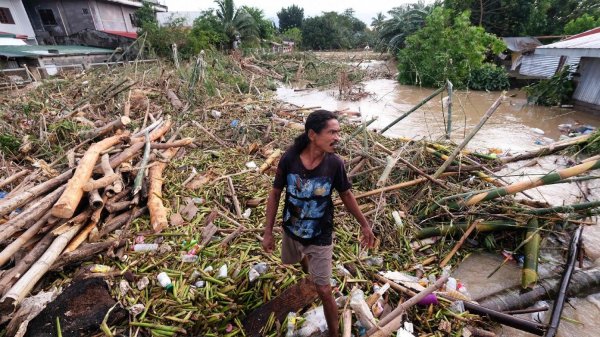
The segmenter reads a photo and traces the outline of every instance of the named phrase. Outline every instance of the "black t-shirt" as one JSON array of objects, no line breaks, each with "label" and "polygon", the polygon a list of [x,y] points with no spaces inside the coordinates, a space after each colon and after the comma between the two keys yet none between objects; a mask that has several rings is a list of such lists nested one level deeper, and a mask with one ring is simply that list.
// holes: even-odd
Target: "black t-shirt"
[{"label": "black t-shirt", "polygon": [[283,213],[283,228],[288,235],[304,245],[328,245],[332,243],[333,223],[333,213],[334,209],[331,196],[333,187],[340,193],[344,192],[352,187],[347,177],[343,162],[337,155],[327,153],[320,164],[312,170],[305,169],[298,153],[288,150],[282,157],[279,163],[273,186],[278,189],[286,189],[285,203]]}]

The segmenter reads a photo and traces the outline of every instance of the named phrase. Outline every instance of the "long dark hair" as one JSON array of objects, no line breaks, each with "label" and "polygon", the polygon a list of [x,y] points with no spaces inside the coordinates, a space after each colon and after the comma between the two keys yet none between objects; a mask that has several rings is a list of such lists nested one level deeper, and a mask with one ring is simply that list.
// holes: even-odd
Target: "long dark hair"
[{"label": "long dark hair", "polygon": [[326,110],[320,109],[316,110],[309,114],[305,123],[305,131],[294,139],[294,143],[290,149],[296,153],[300,153],[310,144],[310,140],[308,134],[309,130],[312,130],[318,134],[324,129],[328,121],[332,119],[337,119],[337,116],[333,112]]}]

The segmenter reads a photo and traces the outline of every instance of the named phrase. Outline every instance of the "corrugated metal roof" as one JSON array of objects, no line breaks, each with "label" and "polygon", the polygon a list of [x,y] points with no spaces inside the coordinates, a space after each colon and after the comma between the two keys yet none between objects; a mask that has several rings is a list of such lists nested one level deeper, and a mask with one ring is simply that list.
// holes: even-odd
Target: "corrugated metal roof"
[{"label": "corrugated metal roof", "polygon": [[600,106],[600,59],[596,58],[583,58],[580,64],[580,69],[581,77],[578,85],[573,95],[573,98],[580,101]]},{"label": "corrugated metal roof", "polygon": [[137,33],[135,32],[118,31],[108,30],[101,30],[104,32],[109,34],[116,35],[133,39],[137,39]]},{"label": "corrugated metal roof", "polygon": [[[114,50],[108,49],[84,46],[67,46],[45,45],[40,45],[34,46],[30,45],[20,46],[14,46],[11,45],[7,46],[0,46],[0,56],[9,57],[26,57],[37,58],[41,56],[75,55],[111,54]],[[52,53],[48,50],[58,51]]]},{"label": "corrugated metal roof", "polygon": [[522,60],[521,67],[519,73],[523,75],[535,77],[548,78],[555,74],[559,64],[560,60],[560,56],[551,56],[532,54],[534,55],[525,55]]},{"label": "corrugated metal roof", "polygon": [[508,49],[512,51],[519,52],[534,50],[537,47],[543,45],[540,41],[535,38],[531,37],[502,37],[503,40],[507,46]]},{"label": "corrugated metal roof", "polygon": [[600,57],[600,31],[596,32],[592,32],[596,29],[580,34],[580,37],[573,38],[561,41],[551,44],[538,47],[535,51],[535,54],[546,55],[558,55],[586,57]]}]

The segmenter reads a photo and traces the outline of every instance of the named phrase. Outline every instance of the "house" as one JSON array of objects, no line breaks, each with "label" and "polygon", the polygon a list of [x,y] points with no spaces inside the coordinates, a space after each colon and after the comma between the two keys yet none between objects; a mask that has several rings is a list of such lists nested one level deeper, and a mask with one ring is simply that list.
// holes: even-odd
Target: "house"
[{"label": "house", "polygon": [[[135,16],[135,11],[143,6],[143,1],[139,0],[46,0],[22,0],[24,6],[36,36],[37,40],[40,44],[53,44],[78,43],[74,37],[80,32],[94,30],[105,32],[111,34],[128,34],[135,38],[137,29],[137,20]],[[167,7],[156,0],[150,0],[156,12],[167,12]]]},{"label": "house", "polygon": [[554,57],[560,57],[580,60],[575,79],[577,86],[572,98],[575,104],[581,108],[596,112],[600,112],[600,27],[572,36],[562,41],[536,48],[535,54],[540,55]]},{"label": "house", "polygon": [[[21,0],[0,0],[0,39],[6,39],[5,43],[15,44],[16,43],[7,39],[19,39],[24,41],[29,44],[36,44],[35,34],[29,20],[25,9]],[[0,41],[0,45],[5,44]]]}]

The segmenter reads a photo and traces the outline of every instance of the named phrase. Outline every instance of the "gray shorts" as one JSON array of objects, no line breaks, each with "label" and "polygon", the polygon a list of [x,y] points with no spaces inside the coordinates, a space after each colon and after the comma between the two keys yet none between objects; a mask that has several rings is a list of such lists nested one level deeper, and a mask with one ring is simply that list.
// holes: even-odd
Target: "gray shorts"
[{"label": "gray shorts", "polygon": [[333,244],[325,246],[311,245],[305,246],[290,237],[283,231],[281,259],[284,264],[294,264],[300,262],[305,255],[308,258],[309,272],[315,284],[320,285],[329,285],[332,272],[332,262]]}]

